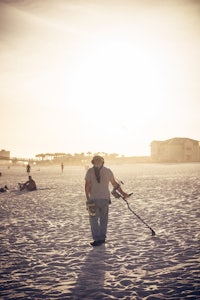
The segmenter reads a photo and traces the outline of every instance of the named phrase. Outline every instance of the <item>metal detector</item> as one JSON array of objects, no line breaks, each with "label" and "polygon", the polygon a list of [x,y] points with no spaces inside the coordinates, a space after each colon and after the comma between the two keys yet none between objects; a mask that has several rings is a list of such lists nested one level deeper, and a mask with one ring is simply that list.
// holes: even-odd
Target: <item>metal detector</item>
[{"label": "metal detector", "polygon": [[113,189],[113,191],[111,192],[114,197],[120,199],[118,198],[122,198],[126,203],[129,210],[144,224],[151,230],[152,236],[155,236],[156,234],[154,230],[143,220],[140,216],[131,209],[128,202],[126,198],[130,197],[133,193],[131,193],[127,196],[129,197],[124,198],[126,197],[123,197],[120,193],[115,190],[117,189]]}]

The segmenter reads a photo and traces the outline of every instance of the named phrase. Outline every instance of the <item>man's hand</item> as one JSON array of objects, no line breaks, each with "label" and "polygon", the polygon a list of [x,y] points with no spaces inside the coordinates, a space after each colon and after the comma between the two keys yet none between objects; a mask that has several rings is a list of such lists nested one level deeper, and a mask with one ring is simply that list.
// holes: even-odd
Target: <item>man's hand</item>
[{"label": "man's hand", "polygon": [[128,193],[130,194],[124,193],[123,196],[124,201],[125,200],[133,194],[134,193]]}]

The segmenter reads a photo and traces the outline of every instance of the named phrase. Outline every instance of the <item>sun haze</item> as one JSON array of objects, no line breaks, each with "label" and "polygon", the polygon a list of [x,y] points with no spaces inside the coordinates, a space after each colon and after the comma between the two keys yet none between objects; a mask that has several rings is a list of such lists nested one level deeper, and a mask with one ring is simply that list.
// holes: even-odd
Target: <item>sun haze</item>
[{"label": "sun haze", "polygon": [[100,151],[128,155],[150,155],[150,144],[152,140],[160,140],[176,137],[187,137],[200,140],[200,120],[199,116],[200,106],[200,87],[199,83],[200,73],[200,4],[196,1],[129,1],[125,0],[111,1],[62,1],[43,0],[25,1],[0,1],[0,49],[1,115],[0,119],[1,133],[1,149],[11,150],[11,156],[33,157],[39,153],[56,152],[75,153]]}]

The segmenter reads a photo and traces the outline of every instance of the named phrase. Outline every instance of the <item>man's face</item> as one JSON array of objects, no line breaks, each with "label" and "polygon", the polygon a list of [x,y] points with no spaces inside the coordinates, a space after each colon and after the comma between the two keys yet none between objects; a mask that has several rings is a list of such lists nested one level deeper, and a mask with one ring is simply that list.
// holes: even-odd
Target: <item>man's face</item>
[{"label": "man's face", "polygon": [[99,168],[103,165],[104,161],[103,158],[99,157],[96,157],[93,159],[93,163],[94,167],[99,167]]}]

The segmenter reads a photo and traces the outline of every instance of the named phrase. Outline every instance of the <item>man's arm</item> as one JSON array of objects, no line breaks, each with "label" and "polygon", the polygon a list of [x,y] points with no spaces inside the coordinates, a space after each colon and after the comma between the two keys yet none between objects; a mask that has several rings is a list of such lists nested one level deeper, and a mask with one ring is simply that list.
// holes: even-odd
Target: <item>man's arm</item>
[{"label": "man's arm", "polygon": [[112,176],[110,181],[114,188],[115,189],[125,198],[128,197],[128,194],[122,190],[121,186],[119,184],[115,179],[114,176]]},{"label": "man's arm", "polygon": [[90,199],[90,195],[91,185],[90,181],[86,179],[85,184],[85,193],[87,201],[91,200]]},{"label": "man's arm", "polygon": [[30,181],[29,180],[25,182],[24,185],[25,186],[27,186],[28,185]]}]

